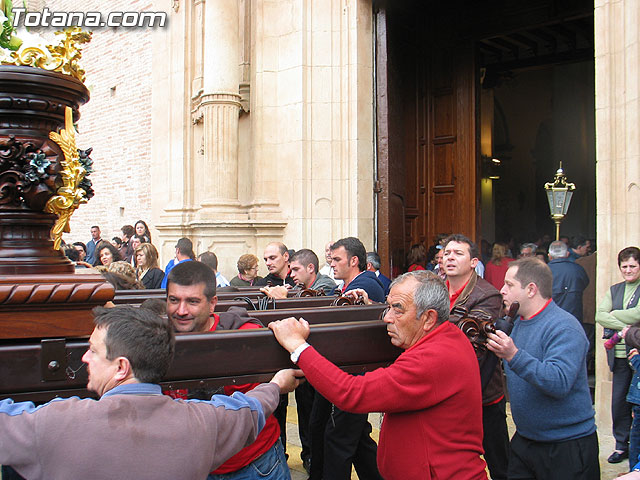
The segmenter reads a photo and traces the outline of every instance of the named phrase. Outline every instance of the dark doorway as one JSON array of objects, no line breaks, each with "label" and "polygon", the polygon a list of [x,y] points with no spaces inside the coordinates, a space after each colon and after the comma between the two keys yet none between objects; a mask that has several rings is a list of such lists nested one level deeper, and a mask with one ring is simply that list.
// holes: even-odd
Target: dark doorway
[{"label": "dark doorway", "polygon": [[595,236],[595,139],[593,51],[593,3],[585,0],[562,1],[547,0],[422,2],[409,0],[375,3],[379,189],[378,198],[378,245],[386,267],[396,276],[404,267],[404,254],[412,243],[424,243],[428,247],[438,233],[462,232],[479,242],[504,240],[533,241],[541,234],[554,232],[543,187],[552,178],[561,160],[569,181],[578,185],[567,217],[561,227],[562,234]]}]

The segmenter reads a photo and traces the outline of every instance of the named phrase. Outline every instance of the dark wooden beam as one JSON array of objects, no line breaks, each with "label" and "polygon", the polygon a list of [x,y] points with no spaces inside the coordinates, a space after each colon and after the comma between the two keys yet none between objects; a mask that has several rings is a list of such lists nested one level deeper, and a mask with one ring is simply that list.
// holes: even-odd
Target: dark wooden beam
[{"label": "dark wooden beam", "polygon": [[[175,388],[243,383],[268,380],[273,373],[283,368],[292,367],[288,354],[276,341],[270,329],[251,330],[179,335],[176,342],[176,352],[173,364],[163,383]],[[0,399],[9,397],[19,400],[45,401],[58,395],[85,394],[83,390],[87,380],[86,371],[81,359],[88,346],[86,340],[63,340],[63,350],[33,341],[26,343],[15,341],[4,341],[0,343]],[[385,324],[379,320],[312,326],[309,342],[321,353],[338,365],[352,372],[363,372],[393,362],[401,351],[390,344]],[[47,375],[66,371],[60,380],[43,380]]]},{"label": "dark wooden beam", "polygon": [[[132,305],[139,304],[148,299],[166,299],[166,291],[163,289],[155,289],[151,290],[120,290],[116,292],[113,301],[116,304],[128,304]],[[245,289],[238,291],[230,291],[218,290],[216,295],[219,301],[230,301],[239,298],[248,298],[255,302],[257,299],[264,298],[265,294],[256,289]],[[311,298],[309,297],[299,297],[300,290],[292,290],[288,292],[288,298],[292,299],[299,298]]]},{"label": "dark wooden beam", "polygon": [[513,34],[508,36],[508,39],[513,42],[520,45],[525,48],[527,48],[532,55],[537,55],[538,51],[538,43],[524,35],[520,34]]},{"label": "dark wooden beam", "polygon": [[546,66],[560,64],[593,60],[594,50],[591,48],[569,51],[511,61],[507,62],[492,64],[490,67],[498,72],[518,70],[525,70],[531,68],[535,68],[542,65]]},{"label": "dark wooden beam", "polygon": [[505,38],[500,37],[496,37],[484,41],[488,42],[509,53],[518,59],[518,54],[519,50],[518,45],[508,40],[506,36]]},{"label": "dark wooden beam", "polygon": [[375,305],[361,306],[346,305],[339,307],[302,308],[296,309],[286,309],[259,311],[250,312],[250,316],[259,319],[265,326],[274,321],[290,317],[303,318],[313,325],[333,323],[339,323],[380,319],[386,308],[386,304],[373,304]]}]

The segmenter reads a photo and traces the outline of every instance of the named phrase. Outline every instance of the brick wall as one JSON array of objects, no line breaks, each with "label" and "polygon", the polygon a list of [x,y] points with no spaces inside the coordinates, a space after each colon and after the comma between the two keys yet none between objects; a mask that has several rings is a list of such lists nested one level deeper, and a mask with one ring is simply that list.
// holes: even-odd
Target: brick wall
[{"label": "brick wall", "polygon": [[[90,225],[97,224],[101,226],[104,239],[119,235],[122,224],[133,224],[140,219],[149,220],[151,208],[150,192],[151,180],[151,96],[152,42],[150,29],[144,28],[94,29],[92,42],[84,47],[81,63],[87,73],[85,84],[90,90],[91,99],[81,110],[81,117],[78,127],[80,133],[77,141],[79,148],[93,147],[94,172],[91,177],[96,195],[75,212],[71,220],[71,233],[64,235],[65,241],[87,241],[90,237]],[[133,0],[112,0],[108,2],[95,0],[36,0],[29,3],[29,11],[36,11],[45,6],[51,11],[155,11],[152,2]]]}]

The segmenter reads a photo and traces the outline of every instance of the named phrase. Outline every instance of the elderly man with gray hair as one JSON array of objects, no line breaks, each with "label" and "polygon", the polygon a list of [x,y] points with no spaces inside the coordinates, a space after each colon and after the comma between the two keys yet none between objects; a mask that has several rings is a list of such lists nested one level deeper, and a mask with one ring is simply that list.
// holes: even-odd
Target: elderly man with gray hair
[{"label": "elderly man with gray hair", "polygon": [[478,363],[471,344],[462,332],[449,320],[449,295],[443,281],[431,271],[413,271],[394,279],[387,300],[388,308],[384,317],[391,343],[404,350],[392,365],[358,376],[347,374],[324,357],[305,341],[309,335],[309,324],[303,319],[290,318],[269,324],[281,345],[290,352],[292,362],[297,363],[316,390],[339,408],[353,413],[386,412],[381,429],[377,460],[380,473],[387,480],[414,478],[445,478],[486,479],[486,465],[482,457],[482,401]]},{"label": "elderly man with gray hair", "polygon": [[583,292],[589,283],[589,279],[583,267],[568,258],[568,247],[563,241],[554,241],[549,245],[548,254],[550,260],[548,264],[553,276],[552,297],[555,303],[561,308],[574,316],[582,325],[583,315]]},{"label": "elderly man with gray hair", "polygon": [[367,258],[366,256],[367,266],[367,270],[374,272],[378,279],[382,284],[386,295],[388,295],[390,289],[391,281],[390,279],[380,272],[381,264],[381,260],[379,255],[375,252],[367,252]]},{"label": "elderly man with gray hair", "polygon": [[537,254],[536,253],[538,246],[534,243],[525,243],[521,245],[519,258],[533,257]]}]

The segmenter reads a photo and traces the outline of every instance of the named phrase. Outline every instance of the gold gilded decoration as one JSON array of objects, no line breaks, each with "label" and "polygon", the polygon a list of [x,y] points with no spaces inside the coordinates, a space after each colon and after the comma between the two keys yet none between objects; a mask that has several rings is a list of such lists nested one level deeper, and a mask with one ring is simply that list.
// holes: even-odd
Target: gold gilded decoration
[{"label": "gold gilded decoration", "polygon": [[52,229],[52,236],[54,240],[54,249],[60,249],[62,234],[70,232],[69,225],[70,217],[79,205],[87,202],[85,191],[79,186],[85,175],[86,171],[80,161],[75,139],[76,132],[73,123],[72,109],[67,106],[65,112],[65,128],[61,130],[59,134],[55,132],[50,132],[49,137],[61,147],[65,159],[60,159],[61,173],[63,184],[57,191],[55,195],[49,199],[45,207],[45,212],[53,213],[58,215],[58,219]]},{"label": "gold gilded decoration", "polygon": [[55,35],[64,35],[64,37],[58,45],[46,45],[47,52],[41,45],[24,46],[16,52],[12,52],[9,58],[2,61],[2,63],[8,65],[29,66],[62,73],[72,76],[83,82],[85,79],[85,72],[80,66],[78,61],[81,57],[81,51],[79,45],[90,42],[92,33],[83,31],[78,27],[71,27],[61,31],[57,31]]}]

